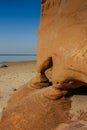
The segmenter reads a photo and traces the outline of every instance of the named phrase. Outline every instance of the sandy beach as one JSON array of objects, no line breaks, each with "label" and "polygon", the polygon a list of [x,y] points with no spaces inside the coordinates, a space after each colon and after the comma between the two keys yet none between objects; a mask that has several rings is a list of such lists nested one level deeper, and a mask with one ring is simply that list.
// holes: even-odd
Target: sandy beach
[{"label": "sandy beach", "polygon": [[35,75],[36,71],[36,61],[18,61],[16,62],[6,62],[2,63],[4,62],[0,63],[1,64],[5,64],[9,67],[0,68],[0,118],[1,116],[2,111],[6,105],[6,103],[9,97],[20,87],[31,79],[33,79],[31,78]]}]

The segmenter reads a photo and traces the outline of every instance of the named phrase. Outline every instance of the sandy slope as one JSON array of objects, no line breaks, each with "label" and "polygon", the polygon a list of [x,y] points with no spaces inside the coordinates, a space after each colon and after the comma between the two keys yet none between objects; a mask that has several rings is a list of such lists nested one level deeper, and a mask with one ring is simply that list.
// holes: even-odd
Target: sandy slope
[{"label": "sandy slope", "polygon": [[27,82],[35,75],[36,71],[36,62],[34,61],[23,61],[19,62],[9,62],[3,63],[9,66],[6,68],[0,68],[0,117],[1,115],[2,110],[5,106],[7,101],[11,94],[19,88],[19,87]]}]

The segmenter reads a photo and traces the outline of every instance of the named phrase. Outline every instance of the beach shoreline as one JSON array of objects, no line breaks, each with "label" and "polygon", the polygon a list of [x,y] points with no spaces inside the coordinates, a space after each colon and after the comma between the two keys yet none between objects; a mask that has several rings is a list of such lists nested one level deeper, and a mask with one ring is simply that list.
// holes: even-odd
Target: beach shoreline
[{"label": "beach shoreline", "polygon": [[8,66],[6,67],[0,68],[0,116],[1,118],[2,110],[5,108],[7,101],[12,94],[19,88],[24,84],[26,83],[34,77],[36,72],[36,61],[34,60],[27,61],[29,60],[25,61],[19,61],[11,62],[13,61],[9,62],[8,61],[6,62],[0,62],[0,64],[4,64]]}]

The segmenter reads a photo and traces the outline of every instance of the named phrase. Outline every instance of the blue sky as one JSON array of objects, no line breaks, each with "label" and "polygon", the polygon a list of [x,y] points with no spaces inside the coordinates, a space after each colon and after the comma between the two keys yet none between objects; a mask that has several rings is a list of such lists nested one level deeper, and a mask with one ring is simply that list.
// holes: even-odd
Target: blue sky
[{"label": "blue sky", "polygon": [[40,20],[40,0],[0,0],[0,54],[3,53],[35,53],[36,49],[37,39],[37,35],[36,35],[38,28]]}]

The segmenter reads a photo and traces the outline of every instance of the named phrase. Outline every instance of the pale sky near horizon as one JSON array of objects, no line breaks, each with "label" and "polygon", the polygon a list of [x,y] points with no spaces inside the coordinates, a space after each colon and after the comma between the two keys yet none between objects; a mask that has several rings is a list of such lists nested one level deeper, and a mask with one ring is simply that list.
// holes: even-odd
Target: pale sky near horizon
[{"label": "pale sky near horizon", "polygon": [[37,32],[40,20],[40,0],[0,0],[0,54],[8,53],[10,54],[15,53],[20,54],[20,53],[24,54],[29,53],[27,54],[31,53],[35,54],[36,50],[37,38]]}]

